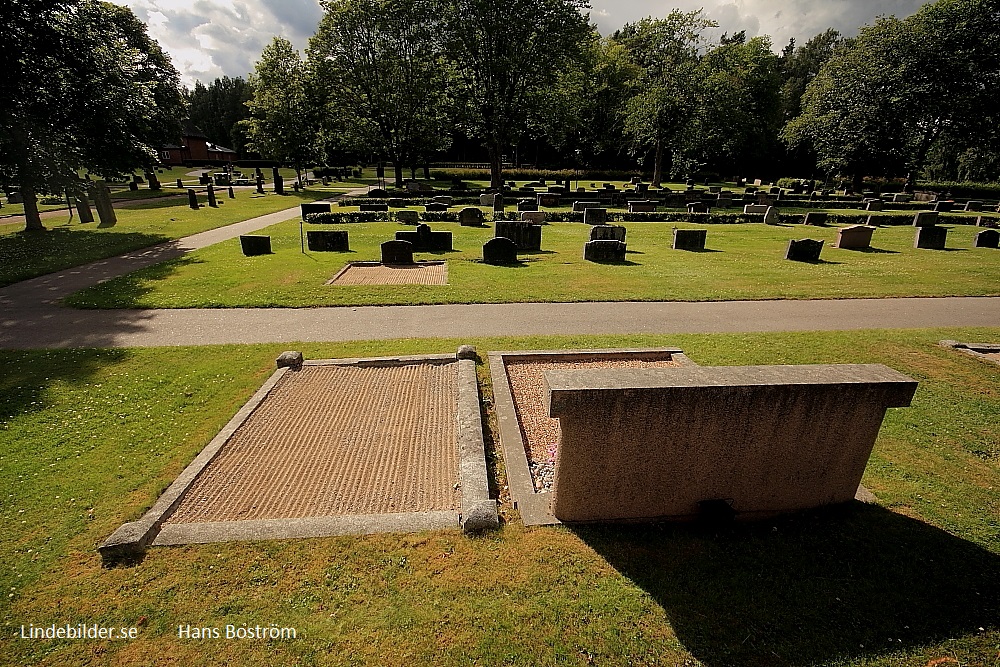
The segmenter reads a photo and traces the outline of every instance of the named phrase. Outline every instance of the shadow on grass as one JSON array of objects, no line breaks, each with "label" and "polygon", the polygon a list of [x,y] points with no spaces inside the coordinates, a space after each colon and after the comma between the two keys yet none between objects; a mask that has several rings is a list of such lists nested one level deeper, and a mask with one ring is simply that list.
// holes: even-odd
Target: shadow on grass
[{"label": "shadow on grass", "polygon": [[624,526],[574,527],[574,532],[617,570],[649,594],[664,609],[681,643],[706,666],[738,665],[763,666],[830,663],[930,644],[1000,626],[1000,556],[930,525],[875,506],[853,503],[732,529],[723,533],[669,526]]},{"label": "shadow on grass", "polygon": [[699,249],[679,248],[675,250],[678,250],[687,252],[700,253],[721,253],[725,251],[705,248]]},{"label": "shadow on grass", "polygon": [[872,254],[900,254],[899,251],[894,251],[883,249],[869,247],[867,248],[838,248],[838,249],[861,253]]},{"label": "shadow on grass", "polygon": [[203,263],[202,260],[187,255],[168,260],[96,285],[69,296],[65,301],[66,305],[78,308],[108,308],[125,309],[140,308],[142,298],[153,290],[148,284],[166,279],[175,274],[180,267]]}]

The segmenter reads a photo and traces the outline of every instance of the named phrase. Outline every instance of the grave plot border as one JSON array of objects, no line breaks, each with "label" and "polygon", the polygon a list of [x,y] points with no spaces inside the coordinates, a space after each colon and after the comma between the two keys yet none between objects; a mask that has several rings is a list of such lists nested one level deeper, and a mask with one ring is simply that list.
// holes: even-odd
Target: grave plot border
[{"label": "grave plot border", "polygon": [[575,361],[622,358],[659,358],[666,354],[683,366],[698,366],[681,349],[673,347],[648,348],[502,351],[490,352],[488,357],[500,448],[503,454],[509,492],[515,509],[519,512],[524,524],[528,526],[555,525],[561,523],[552,513],[550,507],[552,493],[539,493],[535,489],[528,463],[526,450],[506,370],[506,361]]},{"label": "grave plot border", "polygon": [[333,365],[367,367],[386,367],[418,363],[437,364],[457,363],[458,385],[456,430],[459,458],[460,510],[369,515],[360,515],[163,525],[179,505],[184,495],[237,431],[263,402],[282,378],[296,369],[287,366],[279,367],[209,443],[196,456],[140,519],[123,524],[97,548],[105,565],[140,558],[149,546],[205,543],[240,540],[279,539],[387,532],[412,532],[435,529],[462,528],[469,533],[498,527],[496,500],[490,499],[474,352],[462,354],[407,355],[391,357],[304,360],[303,366]]},{"label": "grave plot border", "polygon": [[441,265],[447,266],[447,260],[415,260],[413,264],[407,265],[385,265],[378,261],[352,261],[348,262],[332,277],[328,280],[324,282],[324,285],[335,285],[339,278],[353,267],[377,267],[382,266],[410,268],[420,268]]},{"label": "grave plot border", "polygon": [[1000,354],[1000,344],[996,343],[967,343],[951,340],[943,340],[938,343],[943,347],[950,348],[974,357],[982,361],[1000,366],[1000,360],[994,359],[986,355],[993,354]]}]

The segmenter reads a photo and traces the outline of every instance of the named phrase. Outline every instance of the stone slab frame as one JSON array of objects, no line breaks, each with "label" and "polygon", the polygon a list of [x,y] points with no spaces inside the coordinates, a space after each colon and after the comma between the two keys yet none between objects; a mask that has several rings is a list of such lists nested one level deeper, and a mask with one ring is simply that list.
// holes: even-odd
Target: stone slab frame
[{"label": "stone slab frame", "polygon": [[465,353],[390,357],[308,360],[302,365],[354,365],[360,367],[379,367],[420,363],[458,363],[458,398],[456,426],[459,453],[459,480],[461,491],[461,512],[420,512],[374,515],[359,515],[191,524],[173,532],[187,535],[162,536],[163,524],[179,506],[185,493],[222,450],[229,440],[263,402],[286,373],[296,371],[292,366],[279,366],[265,383],[181,473],[140,519],[123,524],[97,548],[105,566],[140,557],[150,545],[201,543],[236,540],[279,539],[399,531],[417,531],[461,526],[468,533],[499,527],[496,501],[490,498],[475,360]]},{"label": "stone slab frame", "polygon": [[550,503],[553,493],[538,493],[535,489],[527,459],[525,445],[506,370],[507,361],[537,361],[542,362],[565,361],[572,362],[620,358],[635,359],[670,359],[684,366],[696,366],[679,348],[665,347],[661,348],[562,350],[499,351],[489,353],[489,364],[500,447],[503,455],[508,485],[514,507],[519,513],[524,524],[530,526],[557,524],[561,522],[551,513]]},{"label": "stone slab frame", "polygon": [[753,518],[854,500],[887,408],[908,406],[918,383],[884,365],[808,365],[790,366],[695,367],[671,369],[545,371],[550,416],[560,418],[561,434],[555,468],[553,515],[565,522],[637,521],[697,518],[701,501],[725,500],[740,517]]}]

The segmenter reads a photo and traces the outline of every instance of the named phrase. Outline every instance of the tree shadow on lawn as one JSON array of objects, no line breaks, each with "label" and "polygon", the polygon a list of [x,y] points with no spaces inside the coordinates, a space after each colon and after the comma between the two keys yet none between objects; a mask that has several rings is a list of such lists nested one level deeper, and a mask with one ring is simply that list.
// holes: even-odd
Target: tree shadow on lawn
[{"label": "tree shadow on lawn", "polygon": [[[109,299],[114,303],[114,308],[123,309],[139,308],[142,297],[153,291],[147,284],[164,280],[175,274],[180,267],[204,262],[199,259],[186,255],[181,257],[170,259],[98,284],[74,294],[66,299],[66,305],[77,308],[104,308],[103,303]],[[101,299],[96,301],[91,299]]]},{"label": "tree shadow on lawn", "polygon": [[936,643],[1000,626],[1000,556],[921,521],[905,517],[878,506],[853,503],[741,526],[724,531],[666,525],[574,527],[575,533],[623,575],[647,592],[664,609],[680,642],[707,667],[727,665],[765,666],[838,662]]}]

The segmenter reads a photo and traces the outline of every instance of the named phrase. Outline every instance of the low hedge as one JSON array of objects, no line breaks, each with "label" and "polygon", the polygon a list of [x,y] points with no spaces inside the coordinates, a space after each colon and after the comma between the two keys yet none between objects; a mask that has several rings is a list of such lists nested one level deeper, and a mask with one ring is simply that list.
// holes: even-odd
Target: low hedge
[{"label": "low hedge", "polygon": [[[345,212],[315,213],[306,215],[306,222],[310,224],[346,224],[380,222],[397,222],[395,212]],[[446,212],[418,212],[418,219],[422,222],[459,222],[459,212]]]}]

